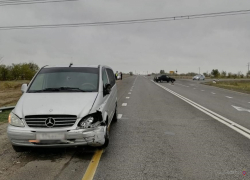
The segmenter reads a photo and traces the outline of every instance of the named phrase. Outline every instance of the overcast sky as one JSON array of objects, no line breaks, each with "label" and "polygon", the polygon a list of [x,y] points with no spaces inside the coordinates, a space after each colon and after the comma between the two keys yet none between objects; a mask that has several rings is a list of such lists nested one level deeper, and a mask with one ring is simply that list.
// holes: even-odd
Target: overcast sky
[{"label": "overcast sky", "polygon": [[[144,71],[153,72],[159,72],[161,68],[167,71],[174,70],[178,70],[178,73],[198,72],[200,67],[202,72],[210,72],[214,68],[236,73],[240,71],[245,74],[247,71],[247,63],[250,62],[250,14],[244,15],[189,20],[139,24],[108,26],[46,29],[0,31],[0,55],[4,57],[3,64],[30,62],[37,63],[40,67],[47,64],[52,65],[73,63],[78,65],[103,64],[110,66],[115,70],[126,72],[133,71],[140,72]],[[80,0],[76,2],[53,3],[45,4],[10,6],[0,6],[0,26],[47,24],[91,22],[135,19],[173,16],[228,11],[243,10],[250,9],[250,1],[228,0],[146,0],[108,0],[102,1],[98,0],[90,1]]]}]

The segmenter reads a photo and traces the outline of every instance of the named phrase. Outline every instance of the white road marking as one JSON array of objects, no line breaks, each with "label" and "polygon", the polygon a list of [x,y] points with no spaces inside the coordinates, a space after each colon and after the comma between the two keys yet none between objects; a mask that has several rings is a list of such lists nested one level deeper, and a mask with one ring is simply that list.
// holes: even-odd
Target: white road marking
[{"label": "white road marking", "polygon": [[126,97],[126,99],[129,99],[131,97]]},{"label": "white road marking", "polygon": [[127,106],[127,103],[122,103],[122,106]]},{"label": "white road marking", "polygon": [[127,93],[130,94],[131,94],[131,92]]},{"label": "white road marking", "polygon": [[217,93],[211,92],[212,94],[216,94]]},{"label": "white road marking", "polygon": [[232,105],[232,108],[233,106],[236,110],[241,111],[246,111],[250,113],[250,109],[246,109],[241,107],[235,106]]},{"label": "white road marking", "polygon": [[228,98],[234,98],[229,96],[228,96],[224,96]]},{"label": "white road marking", "polygon": [[200,91],[204,91],[206,90],[202,90]]},{"label": "white road marking", "polygon": [[122,118],[122,114],[118,114],[117,118],[120,119]]},{"label": "white road marking", "polygon": [[[161,85],[154,83],[157,85],[164,89],[170,93],[181,99],[194,107],[208,115],[214,119],[218,121],[232,129],[241,134],[249,139],[250,139],[250,130],[228,119],[206,108],[193,101],[190,100],[183,96],[178,94],[171,90]],[[153,81],[151,82],[155,83]]]},{"label": "white road marking", "polygon": [[190,87],[182,84],[176,83],[174,84],[180,85],[186,87]]}]

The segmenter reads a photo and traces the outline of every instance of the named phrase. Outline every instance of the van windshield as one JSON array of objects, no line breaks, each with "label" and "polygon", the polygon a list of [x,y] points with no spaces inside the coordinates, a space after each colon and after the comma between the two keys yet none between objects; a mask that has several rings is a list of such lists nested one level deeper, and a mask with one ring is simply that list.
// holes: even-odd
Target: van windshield
[{"label": "van windshield", "polygon": [[97,92],[98,90],[99,78],[99,72],[98,68],[74,67],[56,67],[54,68],[45,68],[41,70],[35,78],[27,92],[29,93],[48,92]]}]

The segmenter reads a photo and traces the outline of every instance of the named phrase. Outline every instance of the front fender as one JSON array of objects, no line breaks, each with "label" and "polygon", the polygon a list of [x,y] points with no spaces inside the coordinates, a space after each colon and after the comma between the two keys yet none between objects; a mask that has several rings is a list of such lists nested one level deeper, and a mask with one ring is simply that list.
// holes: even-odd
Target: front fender
[{"label": "front fender", "polygon": [[108,113],[105,109],[107,103],[107,99],[106,99],[103,104],[100,105],[97,110],[98,112],[102,113],[103,121],[107,123],[106,120],[108,120]]}]

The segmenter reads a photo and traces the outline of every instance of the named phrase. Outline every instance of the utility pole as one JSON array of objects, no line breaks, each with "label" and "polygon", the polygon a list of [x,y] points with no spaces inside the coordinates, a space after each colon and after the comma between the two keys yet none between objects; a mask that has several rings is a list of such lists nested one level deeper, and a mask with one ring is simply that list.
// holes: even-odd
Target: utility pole
[{"label": "utility pole", "polygon": [[250,63],[248,63],[247,65],[248,67],[247,76],[248,78],[249,69]]}]

